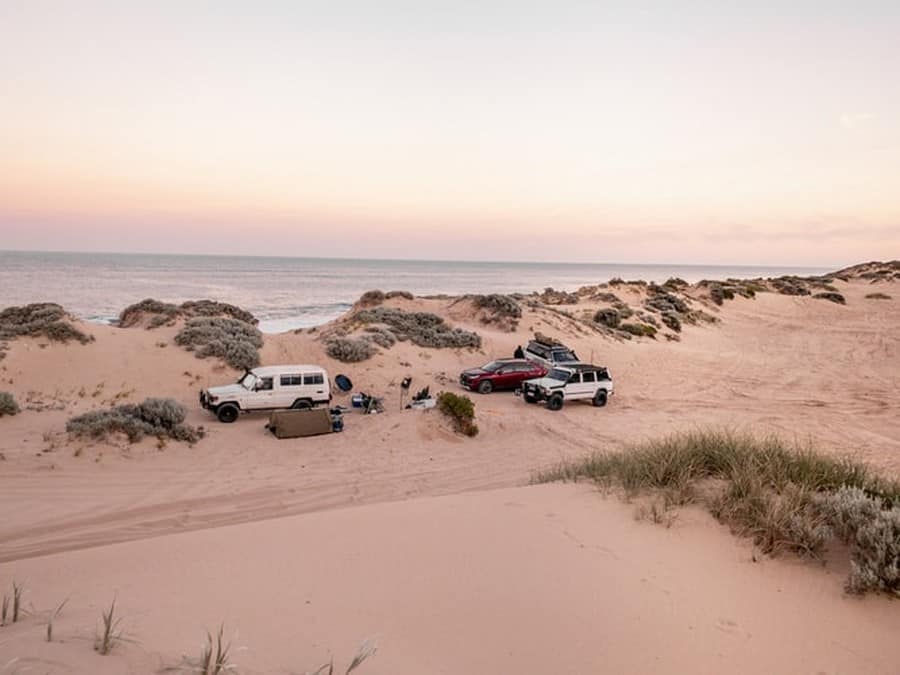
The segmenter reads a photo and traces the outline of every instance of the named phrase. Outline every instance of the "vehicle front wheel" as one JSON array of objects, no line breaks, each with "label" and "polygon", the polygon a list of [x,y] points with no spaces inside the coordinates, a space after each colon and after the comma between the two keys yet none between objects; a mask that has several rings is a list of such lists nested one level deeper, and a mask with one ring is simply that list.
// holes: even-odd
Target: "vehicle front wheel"
[{"label": "vehicle front wheel", "polygon": [[489,380],[484,380],[478,384],[478,392],[481,394],[490,394],[493,390],[493,383]]},{"label": "vehicle front wheel", "polygon": [[312,407],[311,403],[307,400],[297,400],[292,404],[291,408],[297,410],[304,410],[309,409]]},{"label": "vehicle front wheel", "polygon": [[547,402],[547,408],[553,411],[558,411],[562,409],[563,405],[563,395],[557,394],[550,397]]},{"label": "vehicle front wheel", "polygon": [[595,394],[593,398],[592,402],[595,407],[604,407],[607,403],[607,393],[604,389],[599,389]]},{"label": "vehicle front wheel", "polygon": [[224,404],[217,409],[217,417],[220,422],[227,423],[231,423],[235,421],[239,414],[239,410],[237,406],[233,404]]}]

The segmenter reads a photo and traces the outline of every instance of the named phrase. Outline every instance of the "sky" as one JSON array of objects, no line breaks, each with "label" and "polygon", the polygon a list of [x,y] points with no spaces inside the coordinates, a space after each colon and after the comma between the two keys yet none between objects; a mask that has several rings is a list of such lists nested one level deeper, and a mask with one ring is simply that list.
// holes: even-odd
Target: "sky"
[{"label": "sky", "polygon": [[162,252],[438,259],[839,266],[864,260],[900,258],[900,2],[704,2],[456,1],[132,2],[0,0],[0,249]]}]

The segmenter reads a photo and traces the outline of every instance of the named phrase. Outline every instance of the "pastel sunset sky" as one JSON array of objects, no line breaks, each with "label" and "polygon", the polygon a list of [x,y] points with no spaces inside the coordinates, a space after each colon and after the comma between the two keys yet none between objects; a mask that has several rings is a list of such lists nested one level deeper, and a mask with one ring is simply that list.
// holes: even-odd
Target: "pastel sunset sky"
[{"label": "pastel sunset sky", "polygon": [[53,2],[0,0],[0,249],[128,251],[439,259],[831,265],[900,257],[900,2],[599,2],[457,1],[309,2]]}]

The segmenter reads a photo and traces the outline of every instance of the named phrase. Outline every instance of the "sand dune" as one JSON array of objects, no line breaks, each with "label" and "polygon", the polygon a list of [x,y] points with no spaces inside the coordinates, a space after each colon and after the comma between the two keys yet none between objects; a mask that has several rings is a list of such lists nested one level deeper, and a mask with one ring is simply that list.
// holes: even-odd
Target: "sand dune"
[{"label": "sand dune", "polygon": [[[891,475],[900,477],[900,364],[898,299],[869,301],[870,283],[835,281],[848,304],[765,293],[705,308],[722,320],[712,325],[685,326],[680,341],[616,340],[585,329],[577,321],[551,309],[527,309],[513,333],[483,323],[449,299],[390,300],[388,304],[436,312],[483,336],[482,350],[433,350],[402,343],[361,364],[339,364],[325,356],[319,331],[268,336],[262,362],[315,362],[351,376],[358,389],[387,397],[384,415],[348,415],[344,434],[280,442],[263,430],[264,417],[252,414],[222,426],[195,404],[200,387],[232,380],[237,374],[211,360],[201,360],[173,345],[174,327],[151,330],[82,325],[97,338],[90,344],[57,345],[38,338],[16,339],[0,364],[0,389],[14,392],[24,411],[0,423],[0,581],[27,578],[35,608],[42,611],[72,593],[65,621],[70,639],[56,651],[34,644],[38,622],[0,629],[0,666],[17,655],[46,659],[40,672],[142,672],[195,647],[205,627],[225,619],[250,649],[239,662],[250,672],[303,672],[335,649],[341,657],[372,631],[384,635],[382,652],[362,672],[594,672],[645,672],[656,662],[663,672],[890,672],[887,634],[896,628],[896,609],[879,599],[851,600],[842,595],[839,571],[780,561],[749,565],[746,547],[696,513],[670,531],[634,523],[628,506],[595,500],[585,489],[563,486],[523,489],[532,471],[565,458],[695,426],[720,425],[807,440],[827,452],[852,453]],[[411,374],[415,387],[455,388],[459,370],[511,352],[535,330],[556,335],[613,372],[618,392],[607,409],[574,404],[557,413],[530,407],[509,394],[473,395],[481,433],[474,440],[455,436],[437,414],[400,410],[399,380]],[[209,435],[195,446],[72,441],[63,431],[73,413],[148,396],[171,396],[190,406],[189,423],[206,426]],[[117,591],[142,644],[106,662],[76,635],[89,630],[100,604]],[[595,551],[586,561],[561,530],[544,530],[550,510],[577,523],[594,548],[635,538],[642,548],[622,561]],[[266,602],[253,603],[253,587],[263,578],[267,596],[311,578],[318,594],[315,613],[278,598],[280,622],[265,621]],[[662,574],[665,567],[675,582],[668,595],[640,579]],[[458,589],[453,575],[476,568],[484,573]],[[506,501],[526,503],[521,519],[508,521]],[[437,564],[440,571],[406,587],[401,581]],[[230,588],[225,594],[202,581],[204,574]],[[576,316],[589,302],[565,308]],[[517,561],[531,560],[516,577]]]}]

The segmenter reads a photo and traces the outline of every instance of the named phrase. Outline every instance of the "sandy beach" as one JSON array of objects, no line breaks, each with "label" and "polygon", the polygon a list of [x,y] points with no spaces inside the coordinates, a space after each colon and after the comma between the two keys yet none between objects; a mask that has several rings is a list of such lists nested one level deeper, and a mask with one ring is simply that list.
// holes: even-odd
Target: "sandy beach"
[{"label": "sandy beach", "polygon": [[[633,505],[586,484],[528,485],[535,472],[565,460],[680,431],[711,427],[784,437],[835,455],[852,454],[888,478],[900,478],[900,297],[896,283],[834,280],[846,303],[767,292],[722,303],[695,302],[718,321],[685,326],[677,336],[626,340],[585,328],[581,316],[600,306],[586,295],[571,305],[527,304],[515,329],[485,322],[468,304],[453,298],[390,298],[384,306],[435,313],[482,338],[480,349],[428,349],[403,341],[361,363],[341,363],[327,357],[322,336],[335,326],[266,336],[261,363],[316,363],[352,378],[355,390],[385,397],[384,414],[346,413],[344,433],[280,441],[264,430],[266,414],[249,414],[223,425],[197,404],[200,388],[235,381],[240,374],[215,359],[199,359],[173,343],[179,324],[147,330],[75,323],[95,340],[85,345],[25,337],[12,341],[0,367],[0,390],[12,392],[23,411],[0,422],[0,584],[25,583],[25,619],[0,629],[0,673],[142,673],[183,666],[182,656],[197,657],[205,635],[223,623],[240,673],[303,673],[332,658],[344,668],[363,639],[374,639],[379,649],[359,673],[707,673],[730,672],[891,673],[900,661],[898,605],[884,596],[849,597],[841,586],[847,564],[837,551],[818,562],[756,556],[752,545],[696,507],[684,507],[670,529],[635,520]],[[459,371],[511,353],[538,331],[560,338],[583,358],[610,368],[617,392],[605,409],[574,402],[558,412],[527,405],[511,393],[474,394],[478,437],[456,435],[438,411],[402,410],[399,382],[409,375],[415,388],[460,392]],[[65,422],[75,414],[148,397],[172,397],[189,408],[187,423],[205,427],[206,437],[194,445],[156,439],[92,441],[68,437]],[[92,650],[95,624],[114,596],[129,640],[104,657]],[[640,305],[646,289],[625,285],[615,291],[630,304]],[[50,644],[43,640],[48,615],[66,598]],[[877,289],[894,297],[880,300],[865,297]],[[336,393],[335,403],[349,404],[349,394]]]}]

